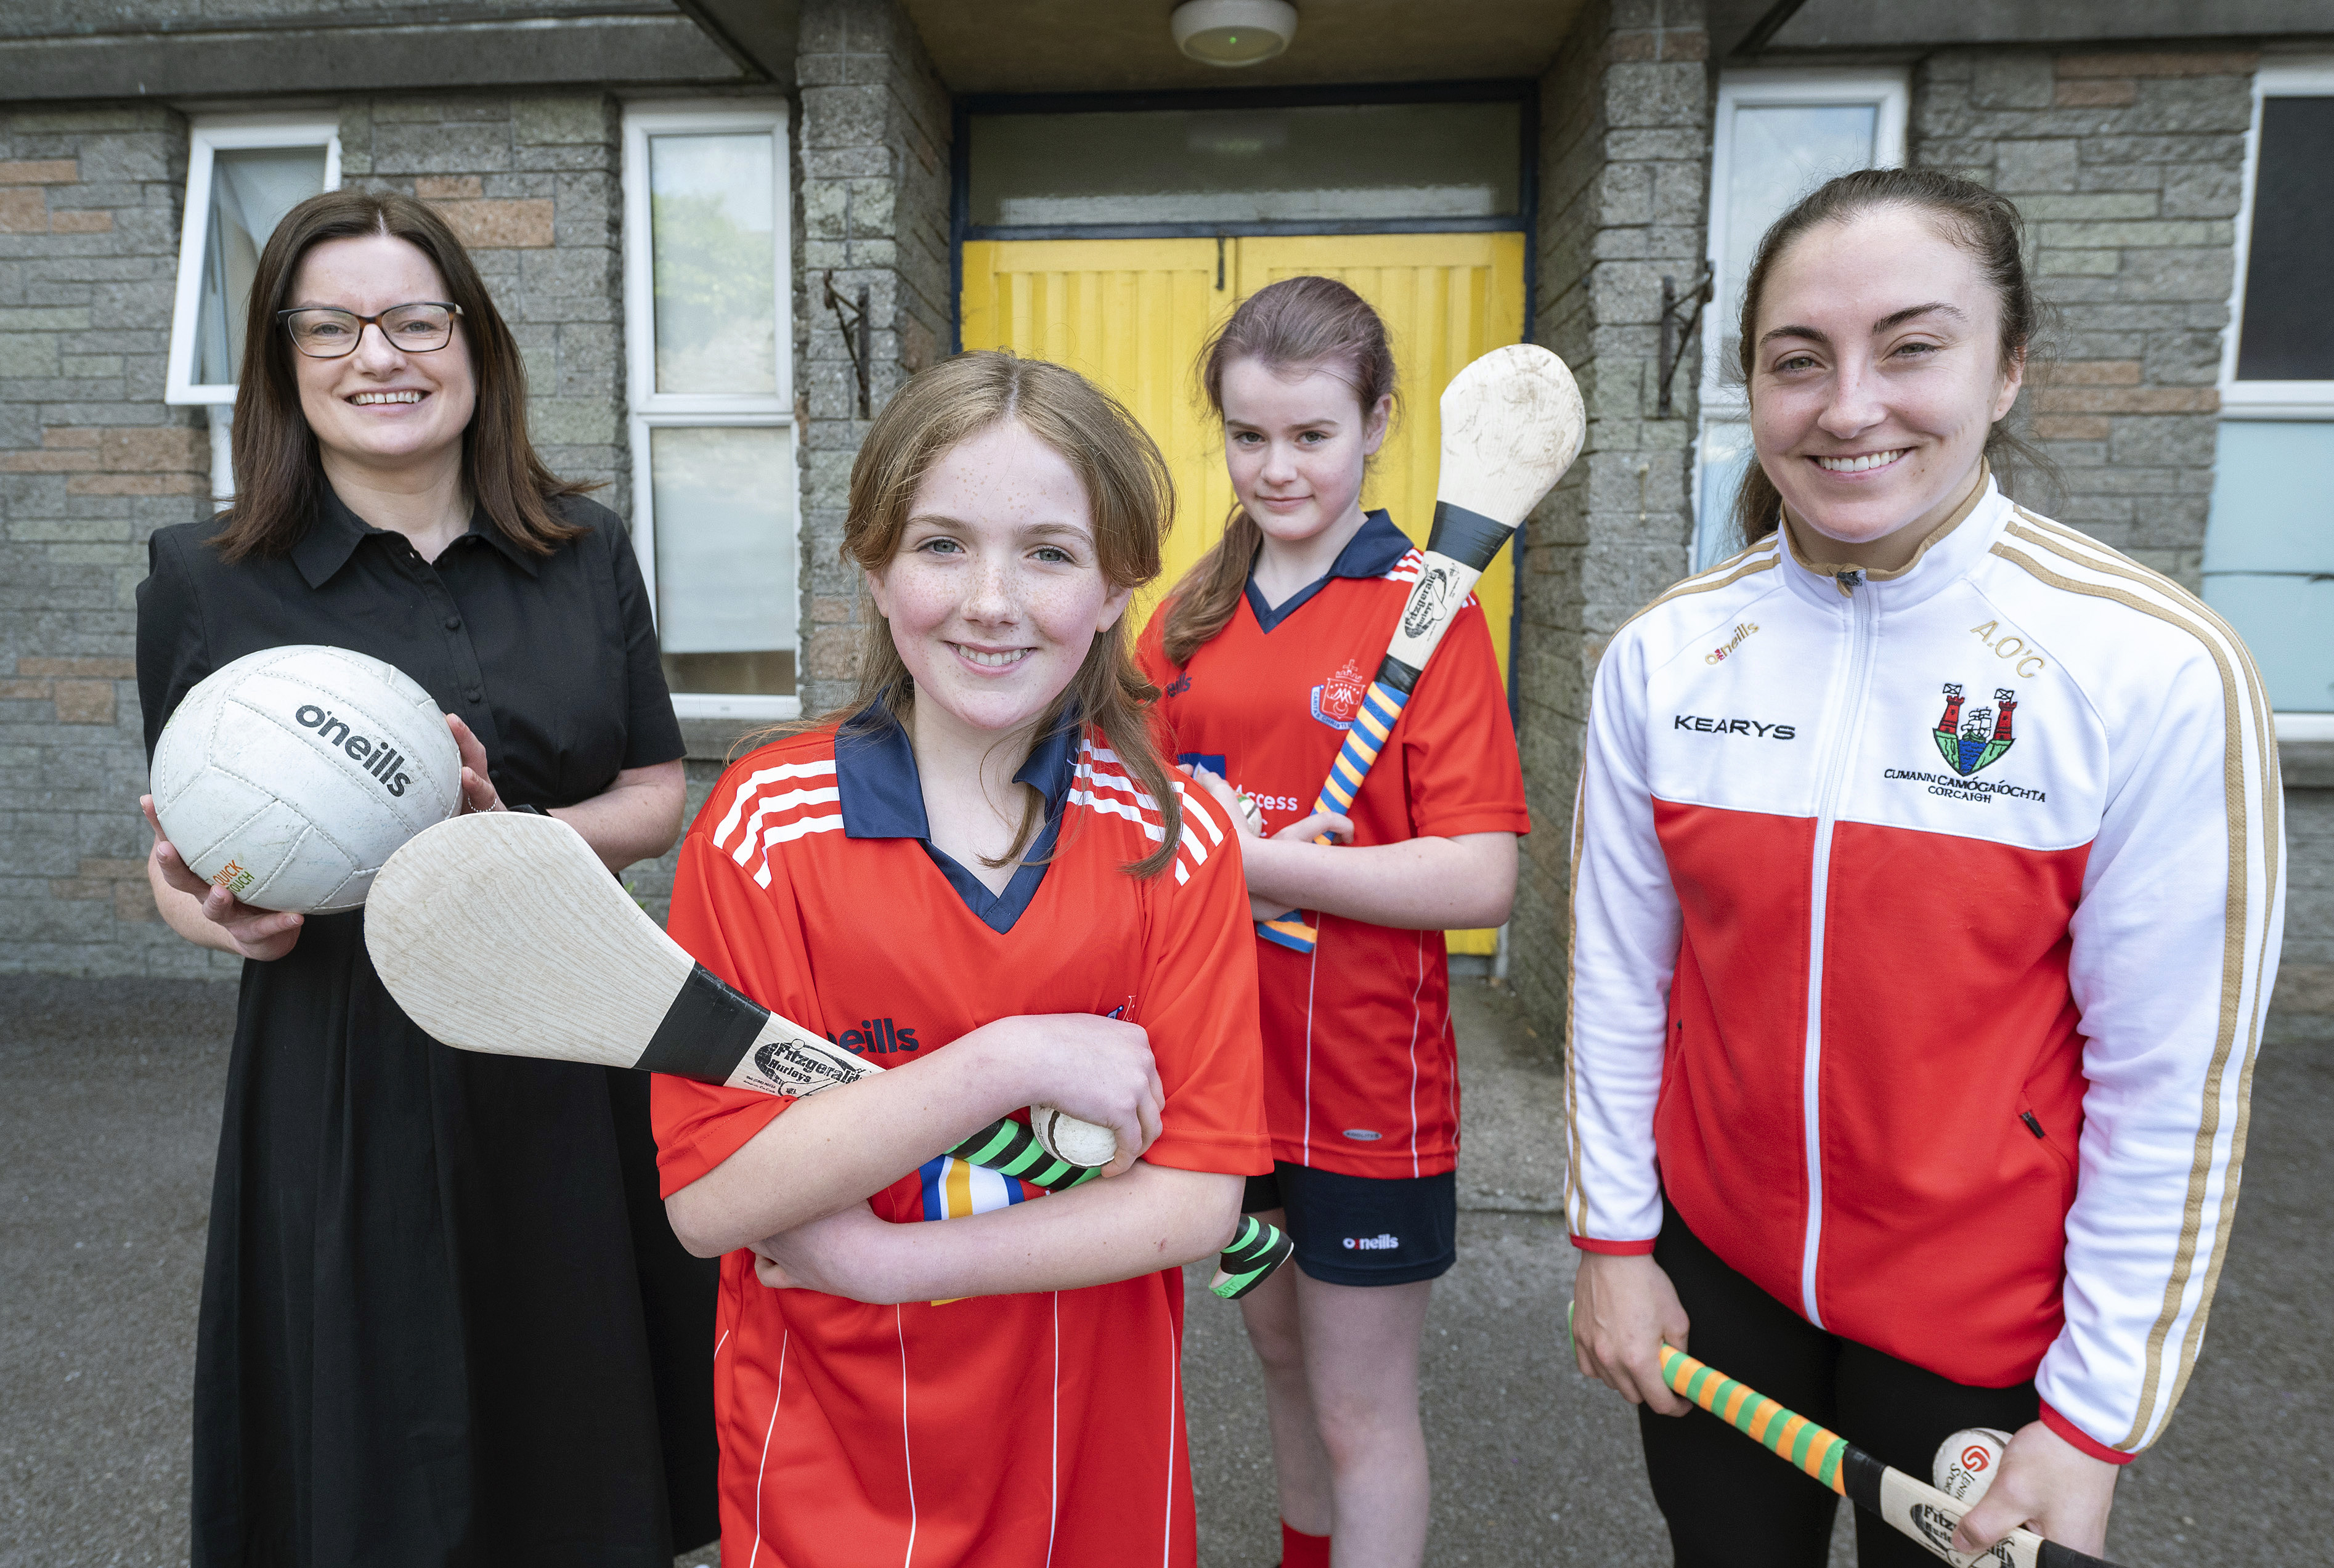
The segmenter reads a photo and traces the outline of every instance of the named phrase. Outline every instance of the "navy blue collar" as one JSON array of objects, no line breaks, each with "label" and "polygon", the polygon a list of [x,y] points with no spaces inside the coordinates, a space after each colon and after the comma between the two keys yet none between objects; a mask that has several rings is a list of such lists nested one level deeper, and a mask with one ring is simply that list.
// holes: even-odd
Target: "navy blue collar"
[{"label": "navy blue collar", "polygon": [[1061,724],[1040,739],[1015,779],[1038,791],[1046,803],[1046,821],[1003,893],[994,893],[965,867],[932,845],[912,746],[903,727],[889,710],[879,706],[848,723],[837,733],[835,753],[838,801],[847,839],[916,839],[977,918],[1000,934],[1010,930],[1033,899],[1045,874],[1073,779],[1079,735],[1075,725]]},{"label": "navy blue collar", "polygon": [[1367,579],[1381,577],[1392,570],[1413,546],[1412,541],[1393,524],[1387,511],[1377,509],[1367,512],[1362,528],[1347,542],[1323,577],[1297,591],[1278,606],[1268,607],[1256,586],[1252,570],[1245,589],[1248,601],[1260,630],[1268,634],[1336,578]]}]

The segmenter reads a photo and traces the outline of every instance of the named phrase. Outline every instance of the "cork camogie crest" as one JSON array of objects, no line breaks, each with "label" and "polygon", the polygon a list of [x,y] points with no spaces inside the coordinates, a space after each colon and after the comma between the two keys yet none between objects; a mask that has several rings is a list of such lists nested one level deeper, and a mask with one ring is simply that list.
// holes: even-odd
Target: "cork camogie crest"
[{"label": "cork camogie crest", "polygon": [[[1315,804],[1316,813],[1345,814],[1425,668],[1478,580],[1523,518],[1565,472],[1579,450],[1586,425],[1583,404],[1570,372],[1558,356],[1534,344],[1497,349],[1469,364],[1450,383],[1440,399],[1442,438],[1436,505],[1429,547],[1374,679],[1348,697],[1343,669],[1313,691],[1312,717],[1347,734]],[[1316,947],[1316,930],[1298,910],[1258,924],[1261,938],[1307,954]]]},{"label": "cork camogie crest", "polygon": [[1996,708],[1976,707],[1963,716],[1963,690],[1960,684],[1946,683],[1943,687],[1944,709],[1932,735],[1946,765],[1961,776],[1968,777],[1998,761],[2014,745],[2011,722],[2016,705],[2014,688],[1999,688],[1994,692]]}]

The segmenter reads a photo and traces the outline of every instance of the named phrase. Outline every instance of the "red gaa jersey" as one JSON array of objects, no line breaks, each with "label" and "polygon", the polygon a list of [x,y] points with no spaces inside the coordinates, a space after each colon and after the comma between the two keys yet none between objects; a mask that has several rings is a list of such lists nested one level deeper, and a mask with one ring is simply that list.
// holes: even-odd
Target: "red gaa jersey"
[{"label": "red gaa jersey", "polygon": [[[1261,1105],[1252,930],[1232,829],[1198,790],[1185,792],[1182,842],[1168,871],[1139,881],[1122,871],[1162,841],[1159,811],[1097,739],[1060,733],[1038,746],[1018,777],[1044,793],[1051,812],[1030,864],[997,895],[931,844],[913,755],[899,725],[883,715],[869,726],[808,732],[756,752],[729,768],[684,841],[669,929],[707,967],[763,1005],[892,1068],[905,1065],[1000,1016],[1084,1011],[1144,1024],[1167,1096],[1153,1164],[1244,1176],[1269,1168]],[[715,1371],[724,1562],[766,1568],[873,1563],[918,1568],[1194,1563],[1194,1523],[1179,1377],[1182,1284],[1178,1269],[1081,1290],[879,1307],[807,1290],[766,1289],[743,1250],[723,1258]],[[793,1101],[658,1075],[652,1095],[663,1188],[668,1197],[716,1168]],[[940,1156],[873,1197],[871,1207],[893,1223],[942,1221],[1042,1197],[1019,1183]]]},{"label": "red gaa jersey", "polygon": [[[1443,936],[1308,913],[1319,934],[1311,955],[1259,941],[1267,1108],[1276,1159],[1318,1169],[1377,1178],[1436,1175],[1455,1168],[1459,1101]],[[1394,629],[1423,559],[1383,511],[1373,511],[1323,580],[1268,610],[1251,583],[1228,626],[1178,670],[1162,653],[1164,605],[1141,636],[1138,658],[1163,694],[1156,710],[1167,743],[1181,762],[1214,769],[1259,799],[1268,835],[1309,813]],[[1529,825],[1516,743],[1485,618],[1471,597],[1420,679],[1354,804],[1355,844],[1482,832],[1527,833]]]}]

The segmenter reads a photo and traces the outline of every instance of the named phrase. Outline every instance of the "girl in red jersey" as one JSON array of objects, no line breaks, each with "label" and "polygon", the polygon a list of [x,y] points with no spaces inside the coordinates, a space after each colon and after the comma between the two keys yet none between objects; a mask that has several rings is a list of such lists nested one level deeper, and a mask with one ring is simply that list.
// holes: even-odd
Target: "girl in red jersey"
[{"label": "girl in red jersey", "polygon": [[[1172,493],[1156,450],[1128,415],[1071,370],[1001,353],[972,353],[916,376],[874,421],[853,470],[844,546],[872,599],[857,702],[732,765],[685,839],[669,928],[699,962],[759,1002],[892,1070],[796,1102],[660,1076],[653,1102],[670,1218],[692,1252],[723,1257],[716,1372],[725,1561],[739,1564],[1193,1563],[1193,1516],[1178,1377],[1183,1264],[1220,1248],[1235,1227],[1242,1177],[1266,1169],[1250,926],[1233,831],[1216,804],[1174,784],[1149,739],[1119,619],[1133,590],[1156,572]],[[1106,1179],[1048,1197],[935,1152],[1033,1101],[1114,1129],[1120,1150]]]},{"label": "girl in red jersey", "polygon": [[[1416,577],[1420,556],[1384,513],[1359,505],[1365,464],[1384,438],[1396,376],[1383,322],[1354,291],[1326,277],[1297,277],[1268,285],[1239,307],[1201,357],[1201,381],[1222,420],[1236,506],[1222,541],[1185,579],[1143,634],[1140,657],[1164,693],[1158,713],[1177,753],[1239,824],[1252,912],[1261,920],[1301,909],[1318,932],[1312,953],[1258,943],[1274,1175],[1250,1181],[1244,1207],[1283,1226],[1296,1241],[1298,1271],[1284,1270],[1242,1303],[1247,1326],[1265,1372],[1288,1568],[1330,1563],[1344,1568],[1403,1568],[1421,1562],[1428,1513],[1427,1462],[1417,1406],[1417,1359],[1431,1283],[1454,1262],[1457,1089],[1442,930],[1501,924],[1513,899],[1518,835],[1529,830],[1517,748],[1484,616],[1471,601],[1432,661],[1347,817],[1307,815]],[[1226,779],[1256,803],[1268,837],[1257,835]],[[1359,848],[1316,845],[1325,832]]]}]

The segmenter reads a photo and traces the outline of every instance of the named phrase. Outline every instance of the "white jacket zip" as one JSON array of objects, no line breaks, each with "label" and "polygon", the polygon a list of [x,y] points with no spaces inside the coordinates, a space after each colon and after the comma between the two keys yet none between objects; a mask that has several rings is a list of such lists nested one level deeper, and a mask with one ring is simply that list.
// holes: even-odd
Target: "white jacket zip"
[{"label": "white jacket zip", "polygon": [[1804,1315],[1818,1329],[1825,1326],[1818,1303],[1817,1275],[1824,1200],[1819,1109],[1828,869],[1837,803],[1849,755],[1855,746],[1876,647],[1876,610],[1861,572],[1842,572],[1837,577],[1848,600],[1850,623],[1849,682],[1832,729],[1823,763],[1812,853],[1807,1006],[1803,1062],[1803,1131],[1808,1196],[1803,1243],[1801,1282]]}]

